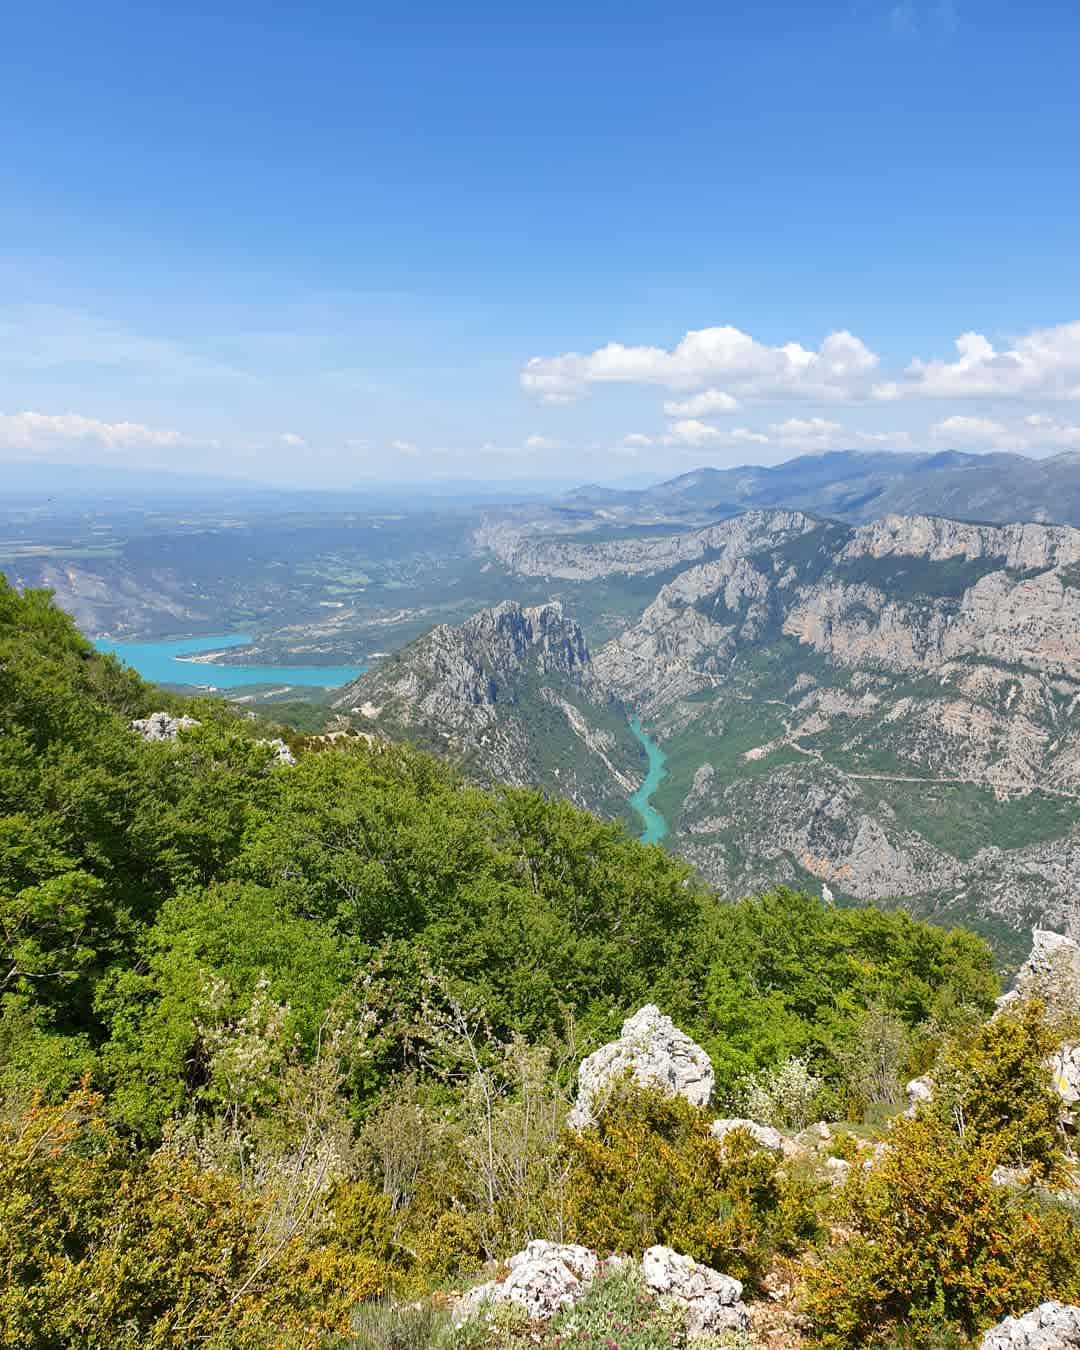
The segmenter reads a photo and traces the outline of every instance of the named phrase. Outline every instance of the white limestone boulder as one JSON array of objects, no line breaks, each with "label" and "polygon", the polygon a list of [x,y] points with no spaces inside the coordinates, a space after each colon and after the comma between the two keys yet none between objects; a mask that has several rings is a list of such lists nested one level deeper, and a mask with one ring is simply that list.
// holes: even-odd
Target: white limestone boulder
[{"label": "white limestone boulder", "polygon": [[696,1106],[708,1104],[714,1085],[713,1068],[707,1054],[654,1005],[646,1005],[623,1023],[620,1038],[603,1046],[581,1062],[578,1074],[578,1097],[568,1119],[569,1127],[580,1130],[594,1124],[604,1101],[616,1084],[628,1074],[641,1086],[658,1088],[672,1095],[680,1095]]},{"label": "white limestone boulder", "polygon": [[914,1117],[919,1107],[932,1101],[934,1093],[934,1084],[932,1079],[928,1074],[908,1081],[905,1090],[908,1101],[908,1106],[904,1114],[909,1117]]},{"label": "white limestone boulder", "polygon": [[698,1263],[688,1256],[678,1254],[668,1247],[654,1246],[643,1252],[642,1273],[646,1284],[660,1296],[685,1311],[687,1332],[691,1338],[730,1331],[746,1331],[749,1326],[749,1312],[741,1301],[742,1285],[739,1281]]},{"label": "white limestone boulder", "polygon": [[485,1308],[504,1302],[513,1303],[523,1309],[530,1321],[547,1322],[564,1308],[572,1306],[589,1290],[598,1269],[597,1257],[587,1248],[574,1244],[558,1244],[536,1239],[509,1260],[510,1272],[503,1282],[491,1281],[474,1287],[461,1298],[455,1311],[455,1322],[459,1324],[482,1315]]},{"label": "white limestone boulder", "polygon": [[1070,1350],[1074,1347],[1080,1347],[1080,1306],[1063,1304],[1056,1301],[1047,1301],[1023,1316],[1006,1318],[984,1334],[980,1344],[980,1350]]},{"label": "white limestone boulder", "polygon": [[147,742],[158,742],[176,740],[180,731],[199,726],[200,722],[196,719],[186,716],[174,717],[165,710],[150,714],[147,718],[133,720],[130,725]]},{"label": "white limestone boulder", "polygon": [[734,1131],[745,1131],[762,1148],[779,1153],[784,1153],[785,1140],[781,1132],[772,1127],[745,1118],[730,1118],[715,1120],[710,1127],[710,1132],[715,1138],[722,1139]]}]

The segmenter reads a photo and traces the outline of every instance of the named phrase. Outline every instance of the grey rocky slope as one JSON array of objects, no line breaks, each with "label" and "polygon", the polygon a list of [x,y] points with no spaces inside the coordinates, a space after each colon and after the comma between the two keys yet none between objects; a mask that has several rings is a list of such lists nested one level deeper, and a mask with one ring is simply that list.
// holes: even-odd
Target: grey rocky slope
[{"label": "grey rocky slope", "polygon": [[[456,630],[436,630],[417,651],[363,678],[348,706],[370,705],[399,726],[428,727],[471,755],[488,777],[533,782],[611,815],[625,810],[624,780],[636,782],[633,749],[619,733],[626,713],[636,713],[667,755],[668,776],[653,799],[672,829],[669,842],[725,893],[737,894],[783,882],[828,888],[842,900],[896,900],[920,911],[975,923],[1020,959],[1033,923],[1073,932],[1079,919],[1075,877],[1080,866],[1080,529],[1036,524],[978,525],[925,516],[893,516],[858,527],[785,510],[752,512],[701,530],[609,542],[512,537],[496,528],[484,541],[508,567],[549,577],[553,594],[582,585],[655,582],[654,598],[617,635],[590,654],[563,611],[542,622],[505,606]],[[480,675],[491,668],[505,683],[489,698]],[[525,624],[535,636],[505,643],[506,630]],[[545,622],[562,657],[549,659]]]},{"label": "grey rocky slope", "polygon": [[638,753],[621,707],[613,703],[592,676],[591,657],[580,627],[555,603],[529,608],[507,602],[475,615],[460,626],[440,625],[343,689],[335,705],[368,729],[409,739],[461,761],[481,780],[515,785],[544,784],[575,801],[615,815],[637,783]]}]

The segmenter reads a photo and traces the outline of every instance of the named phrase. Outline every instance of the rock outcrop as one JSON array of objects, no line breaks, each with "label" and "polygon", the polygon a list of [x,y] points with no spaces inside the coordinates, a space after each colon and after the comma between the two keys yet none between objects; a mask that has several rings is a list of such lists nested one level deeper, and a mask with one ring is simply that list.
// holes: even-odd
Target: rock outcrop
[{"label": "rock outcrop", "polygon": [[643,1252],[642,1271],[646,1284],[657,1293],[686,1311],[687,1333],[693,1337],[732,1331],[745,1331],[749,1325],[749,1312],[742,1302],[742,1285],[738,1280],[720,1273],[664,1246],[654,1246]]},{"label": "rock outcrop", "polygon": [[510,1273],[504,1281],[491,1281],[472,1288],[457,1305],[456,1319],[459,1323],[477,1315],[485,1305],[507,1302],[516,1304],[524,1310],[531,1321],[548,1321],[565,1308],[571,1306],[589,1290],[598,1268],[598,1258],[586,1248],[573,1244],[559,1244],[536,1239],[509,1260]]},{"label": "rock outcrop", "polygon": [[147,718],[132,720],[131,729],[137,732],[145,741],[156,742],[176,740],[181,730],[197,727],[201,724],[197,719],[186,716],[175,717],[164,710],[150,714]]},{"label": "rock outcrop", "polygon": [[[460,1299],[454,1312],[457,1325],[483,1315],[486,1308],[508,1302],[522,1308],[531,1322],[546,1323],[585,1296],[598,1276],[629,1264],[631,1257],[613,1256],[603,1263],[587,1247],[537,1240],[509,1259],[509,1274],[504,1281],[490,1281],[472,1288]],[[640,1270],[645,1285],[684,1314],[687,1333],[691,1338],[731,1331],[745,1331],[749,1325],[749,1313],[742,1301],[742,1283],[663,1246],[653,1246],[643,1253]]]},{"label": "rock outcrop", "polygon": [[570,1128],[583,1129],[596,1122],[596,1112],[615,1085],[629,1074],[639,1085],[659,1088],[672,1095],[681,1095],[694,1105],[703,1106],[709,1102],[714,1084],[714,1073],[707,1054],[654,1005],[646,1005],[623,1023],[620,1038],[603,1046],[583,1060],[579,1068],[577,1099],[568,1119]]},{"label": "rock outcrop", "polygon": [[276,765],[291,767],[295,766],[297,762],[294,754],[285,741],[279,738],[261,740],[257,743],[266,745],[272,748]]},{"label": "rock outcrop", "polygon": [[1080,1306],[1063,1304],[1056,1301],[1047,1301],[1023,1316],[1006,1318],[986,1333],[980,1343],[980,1350],[1068,1350],[1072,1347],[1080,1347]]},{"label": "rock outcrop", "polygon": [[1032,934],[1032,946],[1030,954],[1017,973],[1011,989],[998,1000],[999,1011],[1022,999],[1038,996],[1052,1013],[1065,1016],[1080,1014],[1080,943],[1069,937],[1045,929],[1035,928]]},{"label": "rock outcrop", "polygon": [[722,1139],[734,1131],[744,1131],[761,1147],[774,1152],[784,1152],[784,1136],[775,1128],[744,1118],[717,1119],[710,1127],[710,1132],[716,1139]]},{"label": "rock outcrop", "polygon": [[927,1104],[933,1099],[934,1091],[934,1082],[929,1074],[908,1081],[905,1088],[908,1104],[905,1114],[909,1117],[914,1117],[920,1105]]}]

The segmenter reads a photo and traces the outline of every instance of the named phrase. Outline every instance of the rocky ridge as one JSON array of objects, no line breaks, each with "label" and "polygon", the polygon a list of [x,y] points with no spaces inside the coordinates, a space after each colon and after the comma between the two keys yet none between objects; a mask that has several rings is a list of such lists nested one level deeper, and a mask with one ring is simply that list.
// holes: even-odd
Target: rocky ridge
[{"label": "rocky ridge", "polygon": [[645,767],[626,723],[633,712],[666,753],[668,775],[654,803],[669,821],[669,842],[726,894],[785,883],[828,889],[842,900],[894,899],[926,914],[977,924],[1017,958],[1032,922],[1070,932],[1080,927],[1074,877],[1080,865],[1080,529],[1037,524],[977,525],[924,515],[892,515],[858,528],[789,510],[754,510],[695,531],[588,542],[495,523],[476,538],[506,566],[564,588],[602,581],[608,587],[656,576],[656,595],[616,636],[591,652],[582,631],[558,603],[527,610],[509,603],[429,634],[346,689],[342,703],[367,730],[406,736],[457,758],[481,780],[536,784],[599,812],[622,816]]},{"label": "rocky ridge", "polygon": [[590,652],[580,626],[555,602],[530,608],[508,601],[478,613],[459,626],[440,625],[343,689],[334,706],[352,714],[358,726],[393,737],[404,737],[458,759],[482,780],[517,785],[549,783],[570,799],[615,813],[636,784],[638,754],[621,708],[615,707],[593,676]]}]

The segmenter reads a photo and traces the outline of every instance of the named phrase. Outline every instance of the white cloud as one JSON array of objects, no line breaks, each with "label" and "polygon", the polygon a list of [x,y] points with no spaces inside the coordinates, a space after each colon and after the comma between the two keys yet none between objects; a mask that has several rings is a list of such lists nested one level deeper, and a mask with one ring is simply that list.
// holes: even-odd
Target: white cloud
[{"label": "white cloud", "polygon": [[400,454],[412,457],[417,457],[420,453],[419,447],[409,441],[397,439],[390,443],[391,448]]},{"label": "white cloud", "polygon": [[1045,329],[1038,329],[1016,339],[1008,349],[998,351],[985,335],[967,331],[956,340],[957,358],[954,362],[913,360],[907,368],[904,380],[875,385],[874,396],[884,401],[905,398],[986,398],[997,399],[1030,398],[1080,399],[1080,320]]},{"label": "white cloud", "polygon": [[732,326],[723,326],[691,331],[672,349],[611,343],[589,354],[569,353],[549,358],[535,357],[527,362],[520,375],[523,390],[549,403],[569,403],[581,398],[593,385],[608,383],[655,385],[686,391],[721,382],[747,397],[763,399],[803,398],[838,402],[866,394],[869,379],[878,366],[878,357],[850,332],[836,332],[826,337],[817,351],[811,351],[794,342],[775,347],[764,345]]},{"label": "white cloud", "polygon": [[817,417],[807,419],[791,418],[779,423],[770,424],[769,430],[773,437],[782,442],[799,444],[833,442],[844,435],[844,428],[838,423]]},{"label": "white cloud", "polygon": [[957,415],[942,420],[931,428],[931,436],[936,440],[967,448],[1021,452],[1080,449],[1080,426],[1071,425],[1042,414],[1033,414],[1011,424],[985,418]]},{"label": "white cloud", "polygon": [[559,442],[541,435],[530,435],[526,440],[525,445],[526,449],[537,451],[553,450],[558,448]]},{"label": "white cloud", "polygon": [[699,446],[707,445],[732,447],[744,444],[767,444],[770,438],[763,433],[746,428],[720,429],[696,419],[684,419],[672,424],[662,443],[668,445]]},{"label": "white cloud", "polygon": [[151,428],[141,424],[127,421],[110,423],[73,413],[54,415],[25,411],[10,415],[0,414],[0,448],[27,451],[49,450],[88,443],[112,450],[176,447],[201,443],[185,437],[176,431]]},{"label": "white cloud", "polygon": [[726,441],[729,434],[697,419],[685,419],[672,424],[668,435],[676,443],[697,446],[719,441]]},{"label": "white cloud", "polygon": [[301,436],[292,432],[281,433],[279,438],[282,443],[291,448],[306,448],[306,440]]},{"label": "white cloud", "polygon": [[684,401],[674,401],[664,402],[664,414],[675,417],[700,417],[737,411],[739,403],[732,395],[719,390],[709,389]]},{"label": "white cloud", "polygon": [[639,433],[631,433],[624,436],[621,443],[623,447],[630,449],[646,448],[651,447],[654,443],[654,439],[650,436]]}]

